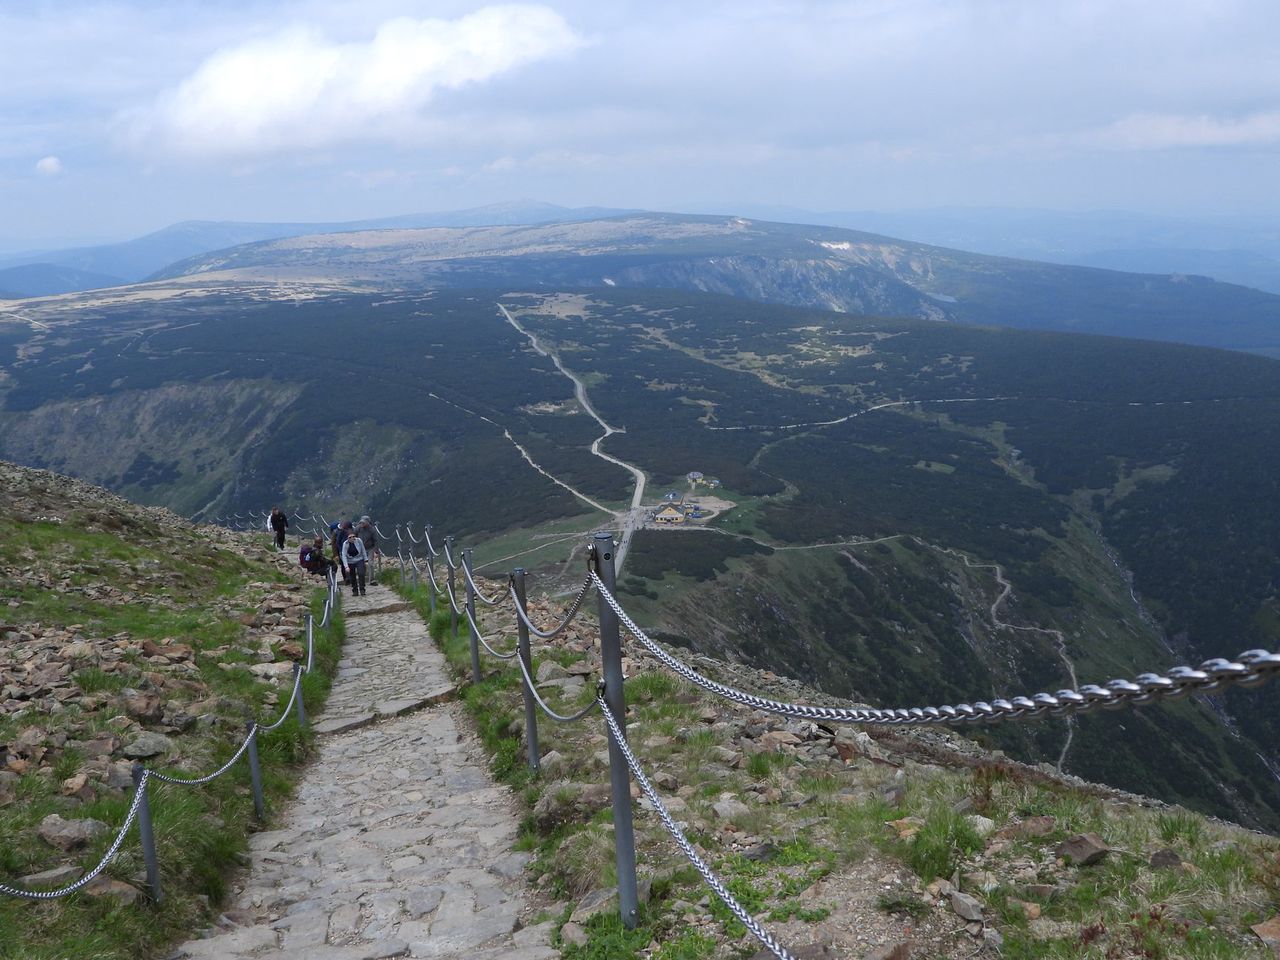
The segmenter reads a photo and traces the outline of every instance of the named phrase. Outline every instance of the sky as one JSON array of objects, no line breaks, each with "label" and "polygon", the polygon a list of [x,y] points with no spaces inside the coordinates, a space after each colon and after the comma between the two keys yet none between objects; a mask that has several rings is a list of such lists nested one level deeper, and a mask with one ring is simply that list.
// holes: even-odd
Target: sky
[{"label": "sky", "polygon": [[334,221],[458,209],[526,198],[564,205],[735,212],[734,206],[778,205],[819,211],[916,209],[945,206],[1134,211],[1166,215],[1280,215],[1280,5],[1273,0],[695,0],[571,0],[521,4],[395,0],[0,0],[0,246],[126,239],[184,220]]}]

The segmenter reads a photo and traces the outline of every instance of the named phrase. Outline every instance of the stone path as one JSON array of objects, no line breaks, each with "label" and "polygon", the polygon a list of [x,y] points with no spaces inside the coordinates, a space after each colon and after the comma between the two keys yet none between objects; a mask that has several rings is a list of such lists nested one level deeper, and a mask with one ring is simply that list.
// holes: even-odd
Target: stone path
[{"label": "stone path", "polygon": [[391,957],[544,960],[560,956],[549,944],[552,923],[520,928],[527,907],[522,872],[529,855],[511,851],[519,823],[508,791],[492,783],[478,739],[451,698],[453,689],[446,666],[420,618],[385,587],[370,587],[366,598],[343,597],[348,640],[326,711],[315,725],[320,735],[318,751],[278,829],[251,836],[252,865],[214,937],[184,943],[172,957],[287,960],[378,960]]}]

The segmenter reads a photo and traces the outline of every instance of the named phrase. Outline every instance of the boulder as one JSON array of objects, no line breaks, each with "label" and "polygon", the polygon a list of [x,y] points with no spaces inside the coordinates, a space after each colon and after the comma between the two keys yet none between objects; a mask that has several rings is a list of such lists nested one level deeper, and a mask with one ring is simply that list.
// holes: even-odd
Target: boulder
[{"label": "boulder", "polygon": [[109,831],[108,824],[93,819],[75,820],[67,820],[57,814],[50,814],[42,820],[36,834],[47,843],[64,852],[85,847],[93,839]]},{"label": "boulder", "polygon": [[1072,836],[1060,843],[1056,850],[1056,855],[1072,864],[1083,866],[1093,865],[1103,859],[1110,850],[1104,841],[1095,833],[1084,833]]},{"label": "boulder", "polygon": [[161,755],[167,754],[173,750],[173,743],[169,738],[161,734],[152,732],[144,732],[124,747],[122,752],[125,757],[133,759],[145,759]]}]

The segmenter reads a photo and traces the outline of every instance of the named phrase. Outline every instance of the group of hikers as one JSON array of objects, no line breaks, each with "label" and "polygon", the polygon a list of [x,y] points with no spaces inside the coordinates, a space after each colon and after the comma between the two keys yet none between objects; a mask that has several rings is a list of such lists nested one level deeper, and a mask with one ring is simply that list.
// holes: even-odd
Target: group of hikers
[{"label": "group of hikers", "polygon": [[[356,522],[346,520],[330,523],[328,544],[322,536],[316,536],[312,542],[303,541],[299,551],[299,564],[310,573],[327,577],[330,571],[341,571],[344,586],[350,586],[353,596],[366,594],[366,583],[375,583],[369,572],[370,564],[379,553],[377,536],[371,518],[365,515]],[[277,507],[272,509],[267,525],[273,530],[277,549],[284,550],[289,518]]]}]

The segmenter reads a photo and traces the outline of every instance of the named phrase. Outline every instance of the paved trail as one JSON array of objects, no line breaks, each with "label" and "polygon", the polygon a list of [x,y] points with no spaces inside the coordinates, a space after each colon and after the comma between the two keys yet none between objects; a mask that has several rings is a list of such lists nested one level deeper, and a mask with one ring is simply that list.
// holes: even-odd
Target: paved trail
[{"label": "paved trail", "polygon": [[420,618],[384,587],[371,587],[366,598],[343,597],[348,643],[326,711],[315,725],[320,736],[317,753],[278,829],[251,837],[252,867],[234,894],[227,916],[236,922],[209,939],[186,942],[173,957],[279,960],[374,960],[388,957],[547,960],[560,956],[549,944],[551,923],[516,930],[528,909],[521,874],[529,855],[510,851],[519,823],[509,792],[491,782],[479,742],[456,704],[450,702],[453,689],[447,668]]}]

